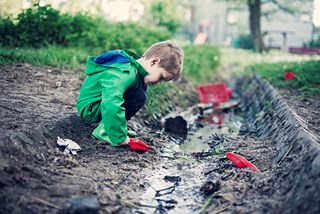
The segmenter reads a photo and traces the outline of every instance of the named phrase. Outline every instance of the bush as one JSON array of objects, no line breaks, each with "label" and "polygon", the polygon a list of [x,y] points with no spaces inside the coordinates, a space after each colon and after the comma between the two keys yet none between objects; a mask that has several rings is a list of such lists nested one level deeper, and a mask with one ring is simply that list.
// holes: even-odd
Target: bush
[{"label": "bush", "polygon": [[169,39],[170,35],[168,30],[144,26],[134,23],[110,23],[100,18],[93,18],[79,13],[73,16],[62,14],[57,10],[53,9],[50,5],[43,6],[35,5],[34,7],[26,10],[19,14],[15,25],[10,19],[0,19],[0,44],[4,46],[19,47],[32,47],[36,48],[45,47],[49,45],[58,45],[66,47],[72,47],[85,48],[92,52],[99,54],[107,50],[118,48],[125,48],[134,50],[141,54],[147,47],[156,42]]},{"label": "bush", "polygon": [[314,40],[310,41],[309,46],[314,47],[320,47],[320,36],[318,40]]},{"label": "bush", "polygon": [[194,81],[198,83],[203,83],[210,82],[213,78],[213,77],[216,72],[216,67],[218,66],[220,58],[220,53],[217,47],[210,45],[202,45],[198,46],[194,45],[190,45],[183,47],[185,56],[184,61],[184,66],[183,73]]},{"label": "bush", "polygon": [[[59,11],[52,8],[49,5],[45,6],[34,5],[34,7],[23,11],[18,15],[16,24],[12,23],[14,22],[8,18],[6,19],[0,19],[0,31],[2,32],[0,35],[0,44],[5,46],[24,47],[33,47],[37,48],[51,44],[57,44],[67,46],[68,44],[68,35],[80,33],[88,29],[88,28],[82,19],[81,23],[76,19],[80,16],[72,17],[68,15],[61,15]],[[80,29],[75,27],[77,24],[81,27]]]},{"label": "bush", "polygon": [[153,43],[169,39],[170,35],[168,31],[161,29],[154,28],[150,27],[146,27],[140,24],[134,23],[109,23],[102,20],[96,20],[96,28],[94,31],[90,31],[84,32],[82,37],[78,41],[78,46],[88,48],[92,53],[99,54],[107,50],[118,49],[128,49],[133,51],[140,55]]},{"label": "bush", "polygon": [[252,39],[250,35],[239,35],[239,36],[235,41],[235,47],[238,48],[244,49],[253,50],[253,43]]},{"label": "bush", "polygon": [[65,21],[70,21],[70,19],[67,19],[60,15],[59,11],[53,9],[49,6],[45,6],[41,7],[37,5],[35,7],[26,10],[19,14],[17,20],[16,30],[17,40],[11,45],[20,46],[24,46],[41,47],[47,44],[53,44],[55,43],[60,44],[64,44],[66,35],[68,31],[65,26],[69,26],[69,23]]},{"label": "bush", "polygon": [[0,19],[0,44],[4,45],[9,44],[11,44],[16,40],[14,36],[15,36],[16,28],[13,22],[13,21],[8,18],[4,19]]}]

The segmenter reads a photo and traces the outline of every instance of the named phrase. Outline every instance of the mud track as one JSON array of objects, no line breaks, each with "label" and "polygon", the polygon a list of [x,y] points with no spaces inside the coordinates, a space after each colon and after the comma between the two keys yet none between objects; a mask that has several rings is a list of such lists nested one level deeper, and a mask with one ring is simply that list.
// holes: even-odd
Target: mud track
[{"label": "mud track", "polygon": [[[55,68],[26,65],[1,66],[0,90],[1,132],[0,157],[0,213],[168,213],[178,213],[182,210],[191,213],[302,213],[318,213],[320,209],[320,169],[319,136],[316,135],[319,129],[319,98],[308,100],[300,100],[292,96],[296,92],[280,91],[282,97],[266,82],[257,77],[229,82],[234,88],[236,98],[241,99],[243,105],[237,111],[225,113],[231,118],[244,117],[242,132],[228,126],[228,132],[223,132],[223,126],[217,129],[210,125],[201,128],[206,128],[206,138],[195,138],[189,135],[192,139],[208,146],[206,150],[188,150],[182,149],[185,143],[177,143],[161,129],[157,120],[144,117],[143,110],[129,123],[129,127],[139,132],[139,137],[151,147],[150,151],[142,155],[134,152],[127,148],[113,148],[90,138],[91,130],[96,126],[83,123],[76,114],[74,106],[82,80],[80,75],[71,71],[67,72]],[[224,153],[212,153],[218,148],[227,151],[234,151],[243,155],[261,169],[259,174],[247,168],[239,169],[226,159]],[[82,151],[75,155],[65,155],[56,143],[57,136],[74,140],[82,147]],[[220,188],[207,195],[202,185],[215,181],[220,182]],[[175,188],[170,194],[162,194],[162,186]],[[223,137],[223,141],[214,141],[215,133]],[[192,93],[189,85],[184,87]],[[156,183],[162,179],[161,185]]]}]

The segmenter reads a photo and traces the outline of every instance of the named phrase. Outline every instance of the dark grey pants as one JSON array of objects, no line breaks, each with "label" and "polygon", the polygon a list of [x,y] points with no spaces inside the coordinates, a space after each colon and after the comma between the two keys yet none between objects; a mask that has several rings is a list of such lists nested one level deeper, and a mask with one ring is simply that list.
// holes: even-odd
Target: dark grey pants
[{"label": "dark grey pants", "polygon": [[147,98],[146,91],[146,87],[143,87],[139,88],[135,88],[129,89],[123,94],[124,102],[122,106],[125,108],[125,115],[127,120],[130,120],[132,116],[133,116],[145,105]]}]

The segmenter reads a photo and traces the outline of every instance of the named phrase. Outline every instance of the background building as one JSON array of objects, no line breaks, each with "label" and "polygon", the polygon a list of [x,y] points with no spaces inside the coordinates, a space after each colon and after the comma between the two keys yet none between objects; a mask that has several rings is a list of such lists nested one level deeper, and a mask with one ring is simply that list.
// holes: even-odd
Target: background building
[{"label": "background building", "polygon": [[[236,46],[236,40],[241,35],[249,35],[249,17],[247,5],[238,3],[232,3],[227,1],[215,0],[204,0],[200,1],[193,1],[194,7],[194,18],[191,23],[194,34],[194,38],[197,38],[197,34],[203,32],[203,20],[206,20],[206,24],[205,28],[208,35],[207,42],[218,45],[225,46]],[[274,48],[286,50],[290,47],[301,47],[307,44],[312,39],[314,28],[312,21],[313,2],[303,5],[304,9],[309,13],[290,15],[280,10],[276,13],[268,17],[261,17],[261,29],[264,36],[264,42],[267,48]],[[265,5],[262,7],[272,7],[272,5]]]}]

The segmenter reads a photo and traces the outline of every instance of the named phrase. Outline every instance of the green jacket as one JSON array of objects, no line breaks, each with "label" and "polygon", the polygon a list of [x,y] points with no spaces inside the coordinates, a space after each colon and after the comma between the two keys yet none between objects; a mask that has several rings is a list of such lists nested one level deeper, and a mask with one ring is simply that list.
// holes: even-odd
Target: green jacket
[{"label": "green jacket", "polygon": [[[102,116],[102,121],[106,133],[111,141],[111,145],[117,145],[125,140],[127,136],[127,124],[125,116],[125,109],[121,106],[124,102],[123,95],[126,90],[130,88],[136,88],[140,86],[144,78],[147,74],[147,71],[135,60],[140,57],[131,52],[123,50],[118,50],[117,54],[120,54],[120,61],[118,56],[108,57],[112,60],[104,64],[99,64],[95,63],[95,57],[90,56],[87,61],[85,74],[88,75],[82,85],[76,106],[80,116],[88,123],[97,122],[98,118]],[[91,112],[92,110],[91,106],[93,103],[95,112]]]}]

